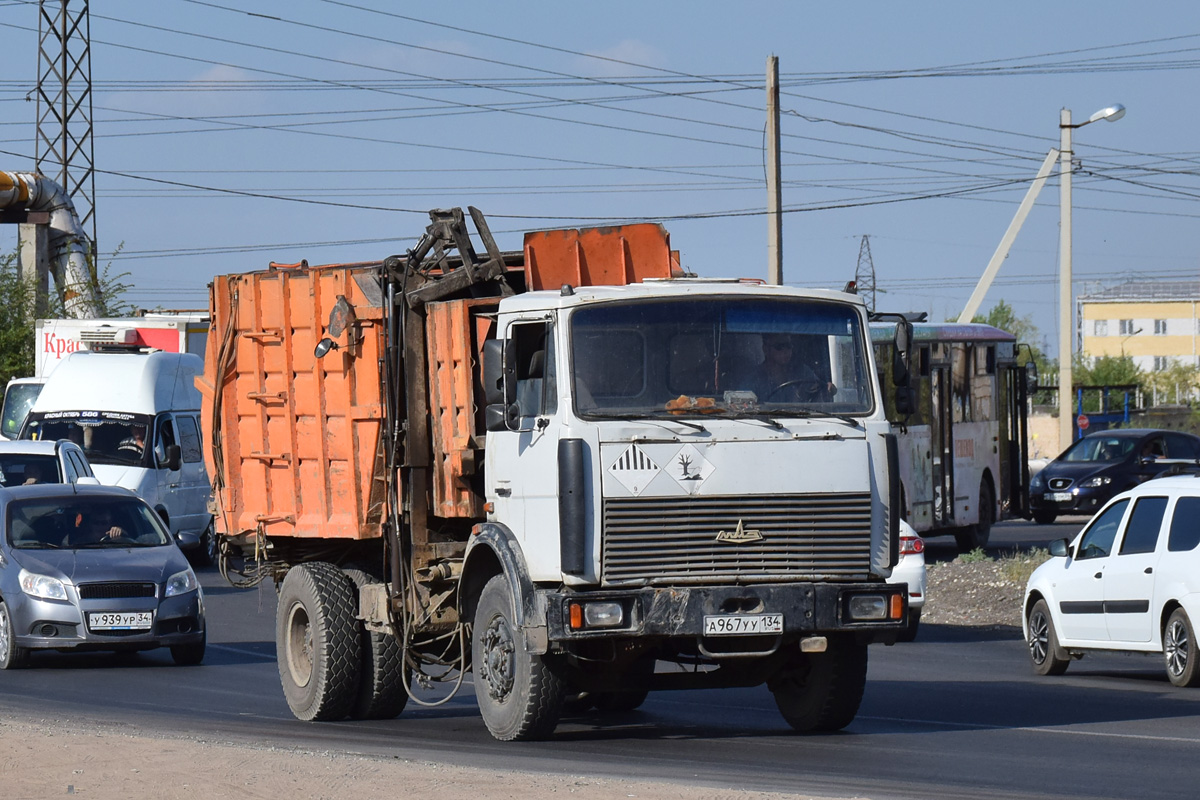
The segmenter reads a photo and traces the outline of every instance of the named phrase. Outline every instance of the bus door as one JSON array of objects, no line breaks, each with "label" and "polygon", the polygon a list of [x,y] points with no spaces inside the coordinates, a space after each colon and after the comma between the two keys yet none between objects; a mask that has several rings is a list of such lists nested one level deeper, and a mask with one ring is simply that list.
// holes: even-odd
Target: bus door
[{"label": "bus door", "polygon": [[1003,403],[1004,413],[1002,417],[1003,427],[1000,433],[1001,479],[1000,496],[1003,517],[1017,516],[1026,518],[1030,517],[1028,494],[1029,477],[1028,464],[1028,385],[1026,369],[1013,365],[1004,369],[1000,384],[1004,393]]},{"label": "bus door", "polygon": [[934,528],[943,527],[952,523],[954,518],[954,472],[953,403],[951,369],[949,365],[934,365],[931,370],[932,411],[930,421],[931,428],[932,480],[933,490],[932,507]]}]

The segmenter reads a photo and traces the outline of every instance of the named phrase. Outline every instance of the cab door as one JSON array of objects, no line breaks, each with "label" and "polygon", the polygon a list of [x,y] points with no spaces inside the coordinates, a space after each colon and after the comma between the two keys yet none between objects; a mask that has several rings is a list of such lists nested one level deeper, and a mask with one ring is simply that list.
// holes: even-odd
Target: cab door
[{"label": "cab door", "polygon": [[[207,502],[209,487],[203,463],[196,417],[194,413],[179,412],[159,415],[154,444],[154,459],[158,480],[160,501],[166,507],[173,533],[186,532],[199,533],[208,525]],[[180,447],[180,462],[177,469],[171,469],[169,454],[173,446]]]},{"label": "cab door", "polygon": [[1139,497],[1135,502],[1124,529],[1116,556],[1111,558],[1104,581],[1104,611],[1109,637],[1113,642],[1150,642],[1155,628],[1152,610],[1156,577],[1155,573],[1159,559],[1158,544],[1167,503],[1167,497]]},{"label": "cab door", "polygon": [[517,319],[508,329],[509,346],[515,350],[518,417],[512,429],[491,432],[487,452],[487,479],[492,488],[488,497],[494,504],[494,518],[509,527],[522,544],[528,568],[536,581],[561,574],[559,554],[558,445],[562,429],[558,398],[558,372],[554,325],[543,315],[537,318]]}]

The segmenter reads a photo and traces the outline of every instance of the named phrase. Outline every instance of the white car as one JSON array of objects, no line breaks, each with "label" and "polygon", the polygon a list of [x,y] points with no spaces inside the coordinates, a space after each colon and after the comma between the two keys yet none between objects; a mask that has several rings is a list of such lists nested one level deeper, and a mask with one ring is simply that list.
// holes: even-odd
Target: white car
[{"label": "white car", "polygon": [[1023,608],[1023,627],[1034,669],[1038,674],[1057,675],[1065,671],[1072,659],[1096,650],[1162,653],[1168,677],[1175,686],[1200,686],[1200,659],[1193,620],[1200,618],[1200,475],[1182,475],[1152,480],[1112,497],[1071,543],[1060,539],[1050,544],[1051,559],[1036,569],[1028,581]]},{"label": "white car", "polygon": [[907,584],[909,593],[909,618],[907,630],[899,637],[899,641],[913,641],[916,636],[925,598],[926,582],[926,571],[923,540],[909,524],[902,520],[900,524],[901,539],[899,560],[888,580],[890,584]]},{"label": "white car", "polygon": [[71,441],[34,441],[19,440],[15,441],[0,441],[0,487],[11,487],[39,483],[70,483],[99,484],[82,449]]}]

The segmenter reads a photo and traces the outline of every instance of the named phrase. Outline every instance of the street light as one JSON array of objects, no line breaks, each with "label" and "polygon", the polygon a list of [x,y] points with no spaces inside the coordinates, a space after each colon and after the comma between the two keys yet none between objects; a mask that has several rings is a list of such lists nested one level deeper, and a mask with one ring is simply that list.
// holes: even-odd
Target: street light
[{"label": "street light", "polygon": [[1071,110],[1063,108],[1060,113],[1060,247],[1061,256],[1060,277],[1060,331],[1059,354],[1060,365],[1059,388],[1059,431],[1060,449],[1065,450],[1073,441],[1072,357],[1073,345],[1072,241],[1071,220],[1072,130],[1100,120],[1115,121],[1125,116],[1124,105],[1116,104],[1096,112],[1084,122],[1072,124]]}]

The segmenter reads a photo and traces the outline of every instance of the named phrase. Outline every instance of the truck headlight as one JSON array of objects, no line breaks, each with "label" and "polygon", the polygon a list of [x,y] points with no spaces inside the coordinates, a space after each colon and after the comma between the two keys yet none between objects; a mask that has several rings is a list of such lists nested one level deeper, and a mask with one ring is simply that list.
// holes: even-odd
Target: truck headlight
[{"label": "truck headlight", "polygon": [[903,618],[904,612],[904,595],[899,593],[890,593],[886,594],[856,594],[849,597],[845,608],[849,620],[854,621],[887,620],[899,620]]},{"label": "truck headlight", "polygon": [[620,627],[625,624],[625,610],[622,604],[616,601],[603,601],[577,602],[569,603],[568,611],[570,626],[572,630],[580,630],[592,628],[611,628]]},{"label": "truck headlight", "polygon": [[61,580],[22,569],[19,573],[19,584],[24,593],[33,597],[51,600],[68,600],[64,584]]}]

